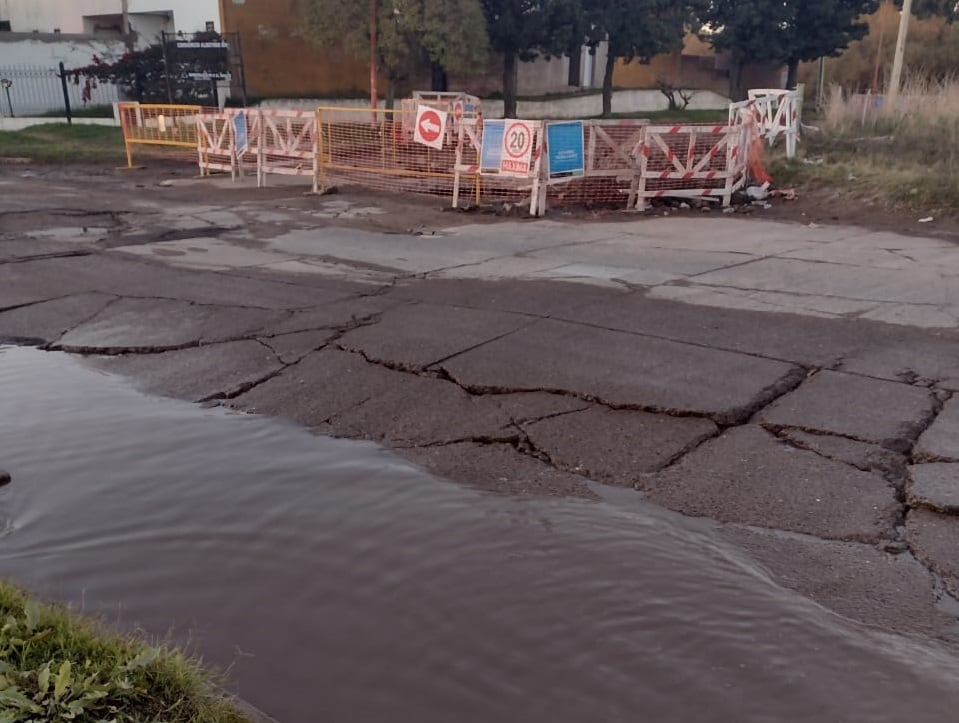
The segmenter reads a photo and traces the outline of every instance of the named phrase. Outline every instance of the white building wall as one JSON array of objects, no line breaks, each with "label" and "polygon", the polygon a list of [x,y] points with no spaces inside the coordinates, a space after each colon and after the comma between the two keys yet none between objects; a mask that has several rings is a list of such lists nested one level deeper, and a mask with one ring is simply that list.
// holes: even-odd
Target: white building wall
[{"label": "white building wall", "polygon": [[[0,20],[9,20],[13,32],[52,32],[57,29],[64,33],[84,33],[83,17],[94,15],[119,15],[121,11],[121,0],[0,0]],[[218,0],[129,0],[129,12],[132,16],[138,14],[173,14],[173,30],[187,32],[203,31],[207,21],[213,21],[218,31],[220,24]],[[136,18],[131,17],[131,22],[136,30]]]}]

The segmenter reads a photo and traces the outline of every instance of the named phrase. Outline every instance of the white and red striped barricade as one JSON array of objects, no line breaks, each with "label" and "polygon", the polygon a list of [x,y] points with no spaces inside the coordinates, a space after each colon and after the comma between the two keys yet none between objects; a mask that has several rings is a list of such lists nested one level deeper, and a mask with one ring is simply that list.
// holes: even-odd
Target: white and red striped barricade
[{"label": "white and red striped barricade", "polygon": [[255,166],[256,160],[254,140],[259,132],[259,112],[242,109],[227,109],[216,112],[202,112],[196,116],[197,137],[200,173],[205,176],[209,175],[213,172],[230,172],[233,180],[244,175],[247,166]]},{"label": "white and red striped barricade", "polygon": [[800,114],[801,98],[798,91],[779,89],[753,89],[748,91],[748,100],[731,104],[729,114],[731,124],[745,114],[750,114],[755,118],[760,135],[772,146],[781,137],[785,137],[787,158],[795,158],[801,122]]},{"label": "white and red striped barricade", "polygon": [[258,172],[258,187],[266,187],[268,174],[312,177],[315,192],[319,183],[316,112],[312,111],[288,110],[261,110],[259,114],[258,132],[255,140]]},{"label": "white and red striped barricade", "polygon": [[732,194],[745,184],[745,164],[743,160],[743,127],[738,125],[649,125],[643,129],[643,139],[638,148],[640,175],[636,206],[641,211],[650,199],[667,197],[716,199],[726,206],[730,205]]}]

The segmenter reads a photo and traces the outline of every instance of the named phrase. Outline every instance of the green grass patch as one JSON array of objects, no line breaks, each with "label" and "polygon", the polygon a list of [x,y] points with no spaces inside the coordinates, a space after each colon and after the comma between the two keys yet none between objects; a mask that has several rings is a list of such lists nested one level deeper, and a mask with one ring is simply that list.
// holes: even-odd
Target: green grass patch
[{"label": "green grass patch", "polygon": [[126,161],[122,133],[118,127],[87,125],[69,125],[60,123],[38,125],[19,131],[0,132],[0,157],[28,158],[35,163],[91,163],[118,164]]},{"label": "green grass patch", "polygon": [[701,123],[721,123],[725,124],[728,120],[728,109],[717,109],[695,110],[688,109],[686,110],[669,110],[628,113],[613,113],[608,117],[622,119],[646,119],[656,122]]},{"label": "green grass patch", "polygon": [[98,622],[79,616],[63,607],[39,603],[14,586],[0,580],[0,720],[4,723],[92,723],[96,722],[137,723],[160,721],[167,723],[249,723],[249,719],[237,710],[216,688],[216,679],[185,655],[169,647],[149,645],[133,638],[106,631]]},{"label": "green grass patch", "polygon": [[[84,105],[76,108],[71,108],[71,115],[75,118],[114,118],[113,105]],[[63,118],[67,115],[64,110],[54,110],[40,114],[40,117]]]}]

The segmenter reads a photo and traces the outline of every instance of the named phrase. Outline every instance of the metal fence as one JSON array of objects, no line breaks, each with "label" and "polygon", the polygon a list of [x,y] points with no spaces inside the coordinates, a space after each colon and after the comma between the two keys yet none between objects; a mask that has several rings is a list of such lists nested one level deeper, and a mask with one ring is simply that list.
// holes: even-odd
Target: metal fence
[{"label": "metal fence", "polygon": [[[64,83],[58,69],[24,65],[20,66],[0,66],[0,117],[22,117],[55,114],[61,116],[66,115]],[[109,108],[121,98],[118,89],[114,84],[104,84],[74,75],[67,71],[65,81],[66,93],[73,113],[77,114],[99,107]]]}]

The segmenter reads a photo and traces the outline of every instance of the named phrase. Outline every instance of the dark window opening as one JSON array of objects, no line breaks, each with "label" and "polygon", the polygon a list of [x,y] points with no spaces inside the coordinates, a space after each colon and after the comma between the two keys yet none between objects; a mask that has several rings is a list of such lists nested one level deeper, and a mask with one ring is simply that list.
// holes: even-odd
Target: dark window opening
[{"label": "dark window opening", "polygon": [[0,20],[0,32],[12,32],[11,22],[8,20]]}]

